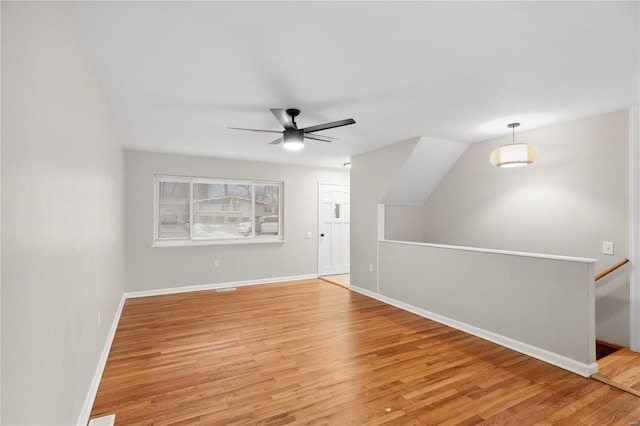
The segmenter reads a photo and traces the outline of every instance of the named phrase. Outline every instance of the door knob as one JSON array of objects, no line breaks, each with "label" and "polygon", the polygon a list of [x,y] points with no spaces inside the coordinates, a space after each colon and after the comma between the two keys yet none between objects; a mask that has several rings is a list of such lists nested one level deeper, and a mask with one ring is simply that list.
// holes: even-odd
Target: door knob
[{"label": "door knob", "polygon": [[321,233],[320,236],[323,237],[326,235],[323,233]]}]

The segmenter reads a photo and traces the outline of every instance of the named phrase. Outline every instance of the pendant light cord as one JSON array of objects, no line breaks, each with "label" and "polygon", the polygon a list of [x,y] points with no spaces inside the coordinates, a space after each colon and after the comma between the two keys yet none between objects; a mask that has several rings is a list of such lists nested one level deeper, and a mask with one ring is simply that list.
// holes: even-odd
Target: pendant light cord
[{"label": "pendant light cord", "polygon": [[520,123],[511,123],[506,127],[512,128],[512,144],[515,144],[515,128],[520,126]]}]

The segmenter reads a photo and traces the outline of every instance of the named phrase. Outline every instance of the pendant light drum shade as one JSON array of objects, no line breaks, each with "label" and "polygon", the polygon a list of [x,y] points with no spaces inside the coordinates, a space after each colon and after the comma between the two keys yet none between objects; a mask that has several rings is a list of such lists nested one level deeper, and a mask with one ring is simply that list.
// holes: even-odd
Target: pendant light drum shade
[{"label": "pendant light drum shade", "polygon": [[515,127],[520,126],[520,123],[512,123],[507,126],[512,129],[513,135],[512,143],[507,145],[503,145],[492,152],[490,156],[490,160],[492,164],[498,167],[515,167],[524,166],[532,163],[538,159],[539,155],[537,148],[527,143],[515,143]]},{"label": "pendant light drum shade", "polygon": [[515,167],[524,166],[532,163],[538,159],[539,155],[537,148],[531,145],[524,143],[516,143],[502,146],[493,151],[490,157],[490,160],[492,164],[498,167]]}]

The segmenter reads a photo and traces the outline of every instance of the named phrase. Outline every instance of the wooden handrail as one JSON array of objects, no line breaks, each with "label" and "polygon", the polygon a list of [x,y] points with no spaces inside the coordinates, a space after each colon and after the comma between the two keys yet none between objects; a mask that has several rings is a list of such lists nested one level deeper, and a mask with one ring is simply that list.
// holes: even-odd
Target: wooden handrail
[{"label": "wooden handrail", "polygon": [[613,272],[624,265],[630,261],[626,257],[625,259],[615,265],[600,273],[595,276],[595,281],[599,280],[605,276]]}]

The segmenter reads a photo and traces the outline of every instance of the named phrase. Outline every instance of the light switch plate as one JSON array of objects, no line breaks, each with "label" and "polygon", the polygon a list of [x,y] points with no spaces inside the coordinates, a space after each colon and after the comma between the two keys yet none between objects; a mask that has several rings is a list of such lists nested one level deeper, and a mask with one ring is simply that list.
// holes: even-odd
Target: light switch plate
[{"label": "light switch plate", "polygon": [[603,242],[603,254],[608,255],[614,255],[614,243],[612,242]]},{"label": "light switch plate", "polygon": [[306,234],[306,238],[308,238],[308,239],[312,238],[312,232],[307,232]]}]

